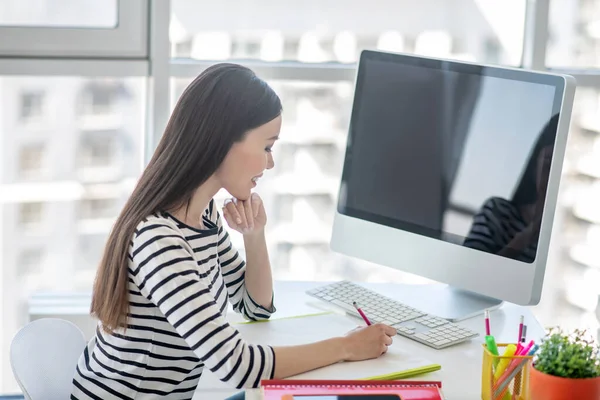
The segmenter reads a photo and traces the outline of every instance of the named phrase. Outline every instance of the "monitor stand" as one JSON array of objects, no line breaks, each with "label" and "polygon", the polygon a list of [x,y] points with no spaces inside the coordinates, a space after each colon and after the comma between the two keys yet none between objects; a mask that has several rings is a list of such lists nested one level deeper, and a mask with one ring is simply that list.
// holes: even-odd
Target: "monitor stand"
[{"label": "monitor stand", "polygon": [[483,314],[484,310],[491,310],[499,308],[504,301],[455,288],[451,286],[442,284],[384,284],[380,286],[378,284],[370,285],[365,283],[365,287],[369,287],[383,295],[385,295],[415,308],[419,310],[448,320],[454,322],[460,321]]}]

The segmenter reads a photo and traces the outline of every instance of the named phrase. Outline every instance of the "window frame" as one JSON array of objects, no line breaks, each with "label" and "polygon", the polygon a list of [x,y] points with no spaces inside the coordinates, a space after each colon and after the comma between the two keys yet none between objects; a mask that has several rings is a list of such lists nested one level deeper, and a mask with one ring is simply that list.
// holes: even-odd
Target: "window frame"
[{"label": "window frame", "polygon": [[66,28],[54,27],[0,26],[0,36],[9,40],[0,41],[0,56],[17,57],[43,57],[58,58],[65,57],[82,58],[109,57],[146,58],[148,45],[147,28],[148,0],[117,0],[117,25],[113,28],[84,28],[70,27]]}]

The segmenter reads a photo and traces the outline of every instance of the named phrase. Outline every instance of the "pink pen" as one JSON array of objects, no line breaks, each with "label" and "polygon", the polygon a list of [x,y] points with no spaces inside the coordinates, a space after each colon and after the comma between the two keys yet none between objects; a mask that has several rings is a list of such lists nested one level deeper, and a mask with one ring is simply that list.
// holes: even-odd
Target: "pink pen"
[{"label": "pink pen", "polygon": [[490,317],[489,310],[485,310],[485,323],[486,335],[489,336],[491,335],[490,321]]},{"label": "pink pen", "polygon": [[523,331],[524,317],[522,314],[520,317],[520,321],[518,334],[518,338],[517,343],[520,343],[522,339],[523,335]]},{"label": "pink pen", "polygon": [[531,340],[527,346],[523,348],[523,350],[518,354],[521,356],[527,355],[533,346],[534,344],[534,340]]},{"label": "pink pen", "polygon": [[353,305],[356,309],[362,318],[369,327],[371,324],[371,323],[364,313],[361,309],[356,302],[353,302]]}]

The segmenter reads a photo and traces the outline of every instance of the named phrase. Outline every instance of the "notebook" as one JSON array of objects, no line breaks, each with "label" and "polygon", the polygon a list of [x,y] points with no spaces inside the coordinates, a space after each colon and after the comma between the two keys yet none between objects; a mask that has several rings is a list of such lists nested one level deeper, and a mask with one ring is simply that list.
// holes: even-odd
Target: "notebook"
[{"label": "notebook", "polygon": [[[284,346],[304,344],[344,335],[349,331],[362,324],[360,320],[341,314],[330,313],[303,317],[275,319],[263,323],[245,324],[236,324],[236,328],[249,343]],[[291,377],[290,379],[320,379],[324,378],[338,380],[360,380],[374,377],[379,379],[388,380],[410,377],[416,375],[420,372],[424,373],[440,369],[434,363],[413,352],[408,351],[397,340],[388,350],[386,354],[376,359],[354,362],[345,362],[339,363]],[[411,374],[404,376],[398,372],[414,370]]]},{"label": "notebook", "polygon": [[263,380],[261,384],[263,400],[303,400],[304,396],[324,395],[323,400],[329,400],[330,396],[349,395],[368,395],[381,394],[396,395],[401,400],[443,400],[441,389],[441,382],[411,381],[373,381],[369,382],[346,380],[298,380],[294,381],[278,380]]}]

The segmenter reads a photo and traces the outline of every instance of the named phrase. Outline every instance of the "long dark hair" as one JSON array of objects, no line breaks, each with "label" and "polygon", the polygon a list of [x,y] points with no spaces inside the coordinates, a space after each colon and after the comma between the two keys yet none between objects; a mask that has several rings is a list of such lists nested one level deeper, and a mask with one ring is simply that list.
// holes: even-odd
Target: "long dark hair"
[{"label": "long dark hair", "polygon": [[195,190],[214,174],[223,161],[233,144],[243,139],[245,133],[274,119],[282,113],[281,101],[272,89],[249,69],[235,64],[223,63],[211,66],[200,74],[184,91],[176,105],[161,139],[150,161],[117,219],[108,238],[95,280],[91,308],[91,313],[101,321],[104,329],[110,333],[120,327],[125,327],[129,303],[128,292],[128,263],[129,247],[137,225],[145,218],[155,212],[188,205]]},{"label": "long dark hair", "polygon": [[532,151],[530,152],[529,159],[520,181],[513,195],[512,202],[518,206],[534,204],[538,198],[537,187],[537,179],[538,157],[543,148],[550,146],[553,150],[558,126],[559,114],[555,114],[543,128]]}]

